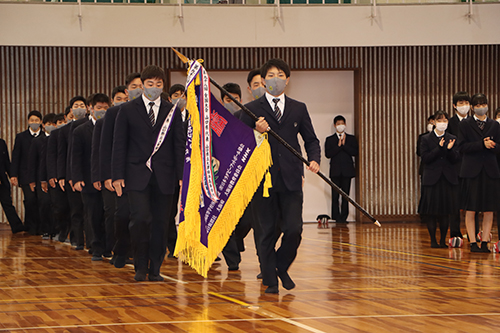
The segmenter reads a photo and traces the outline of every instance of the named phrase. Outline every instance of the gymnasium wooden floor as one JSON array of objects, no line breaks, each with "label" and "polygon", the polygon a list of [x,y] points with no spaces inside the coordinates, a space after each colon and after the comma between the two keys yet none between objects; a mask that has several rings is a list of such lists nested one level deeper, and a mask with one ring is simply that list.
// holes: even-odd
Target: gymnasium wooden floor
[{"label": "gymnasium wooden floor", "polygon": [[68,245],[27,235],[12,235],[5,225],[0,225],[0,332],[278,332],[498,332],[500,325],[500,263],[498,254],[472,254],[466,249],[431,249],[426,228],[418,223],[386,224],[381,229],[371,225],[330,225],[330,229],[319,229],[313,224],[305,225],[302,244],[290,274],[298,286],[289,292],[280,287],[280,295],[264,295],[260,280],[256,279],[258,267],[251,234],[247,239],[240,271],[229,273],[224,261],[215,264],[206,280],[177,260],[167,259],[161,269],[166,282],[134,282],[132,267],[116,269],[107,262],[92,262],[86,252],[72,250]]}]

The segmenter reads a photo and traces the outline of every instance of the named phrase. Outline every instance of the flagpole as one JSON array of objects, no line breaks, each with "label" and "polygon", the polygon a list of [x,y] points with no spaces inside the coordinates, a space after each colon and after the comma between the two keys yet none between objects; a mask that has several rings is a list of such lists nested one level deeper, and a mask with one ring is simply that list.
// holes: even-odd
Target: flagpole
[{"label": "flagpole", "polygon": [[[316,174],[327,183],[337,192],[344,198],[350,202],[357,209],[362,213],[375,224],[381,228],[381,223],[377,220],[353,199],[347,194],[337,185],[334,183],[319,170]],[[215,81],[210,77],[210,82],[217,88],[226,96],[228,97],[234,102],[249,116],[255,121],[258,121],[259,118],[251,111],[245,106],[241,103],[230,93],[221,86]],[[267,132],[277,140],[298,158],[305,164],[309,167],[310,162],[307,160],[296,150],[287,142],[282,138],[273,130],[269,127]]]},{"label": "flagpole", "polygon": [[[327,183],[337,192],[344,198],[349,201],[352,205],[367,217],[372,222],[379,227],[381,227],[381,223],[377,220],[353,199],[348,195],[338,186],[334,183],[328,178],[319,170],[316,174]],[[226,95],[234,102],[249,116],[255,121],[258,121],[258,117],[246,107],[232,96],[233,95],[226,90],[215,81],[211,77],[210,82],[217,88]],[[267,132],[277,140],[305,164],[310,167],[310,162],[308,161],[298,152],[289,144],[274,131],[269,127]],[[189,63],[190,60],[175,49],[175,48],[171,48],[177,55],[184,64]]]}]

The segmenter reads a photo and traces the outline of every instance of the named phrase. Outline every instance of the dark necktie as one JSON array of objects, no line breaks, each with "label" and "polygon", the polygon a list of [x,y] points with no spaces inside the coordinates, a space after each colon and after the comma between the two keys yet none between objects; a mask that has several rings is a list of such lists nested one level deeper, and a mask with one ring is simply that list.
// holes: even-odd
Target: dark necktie
[{"label": "dark necktie", "polygon": [[278,98],[273,98],[273,102],[275,103],[274,112],[274,114],[279,123],[281,122],[282,114],[280,109],[278,105],[278,102],[281,100]]},{"label": "dark necktie", "polygon": [[476,122],[478,126],[480,129],[481,130],[483,130],[485,126],[485,121],[477,120],[476,121]]},{"label": "dark necktie", "polygon": [[153,102],[149,102],[150,109],[149,110],[149,118],[152,126],[154,127],[155,123],[155,117],[153,109],[153,106],[156,104]]}]

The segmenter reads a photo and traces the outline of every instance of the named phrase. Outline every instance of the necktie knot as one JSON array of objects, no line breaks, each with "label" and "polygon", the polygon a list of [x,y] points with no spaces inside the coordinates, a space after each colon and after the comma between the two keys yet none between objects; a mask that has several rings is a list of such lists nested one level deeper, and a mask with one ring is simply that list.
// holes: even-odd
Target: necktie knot
[{"label": "necktie knot", "polygon": [[476,122],[478,126],[481,130],[483,130],[485,126],[485,121],[477,120],[476,121]]}]

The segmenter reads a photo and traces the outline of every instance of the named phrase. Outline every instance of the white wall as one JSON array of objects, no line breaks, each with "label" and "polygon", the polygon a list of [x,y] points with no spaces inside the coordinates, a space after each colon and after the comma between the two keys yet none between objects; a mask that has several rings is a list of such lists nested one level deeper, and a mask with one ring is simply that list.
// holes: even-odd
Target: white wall
[{"label": "white wall", "polygon": [[178,20],[179,7],[173,5],[139,4],[82,4],[82,25],[78,19],[78,5],[73,3],[0,3],[0,45],[94,46],[163,47],[178,46],[216,47],[289,46],[360,46],[417,45],[500,44],[500,3],[475,3],[473,20],[467,18],[468,4],[402,5],[377,5],[377,18],[371,19],[371,7],[364,5],[304,5],[282,6],[282,22],[274,18],[276,11],[275,6],[229,5],[183,5],[184,20]]},{"label": "white wall", "polygon": [[[324,140],[334,132],[332,121],[336,115],[341,114],[346,117],[347,133],[354,133],[354,71],[293,71],[286,93],[290,97],[306,103],[318,138],[320,142],[322,154],[321,170],[325,175],[329,176],[329,160],[324,157]],[[331,187],[317,176],[306,170],[305,174],[306,178],[304,189],[304,211],[303,215],[304,221],[315,221],[317,215],[322,214],[331,215]],[[244,103],[249,102],[251,98],[246,89],[247,85],[246,78],[248,72],[234,71],[226,71],[222,72],[214,71],[209,73],[214,80],[221,85],[230,82],[238,83],[242,89],[242,98]],[[185,84],[185,72],[171,72],[171,84],[180,83]],[[355,208],[350,206],[349,221],[355,221]],[[354,180],[351,185],[351,197],[356,198]],[[213,85],[211,91],[217,97],[221,96],[219,91]],[[303,146],[301,151],[305,152]]]}]

